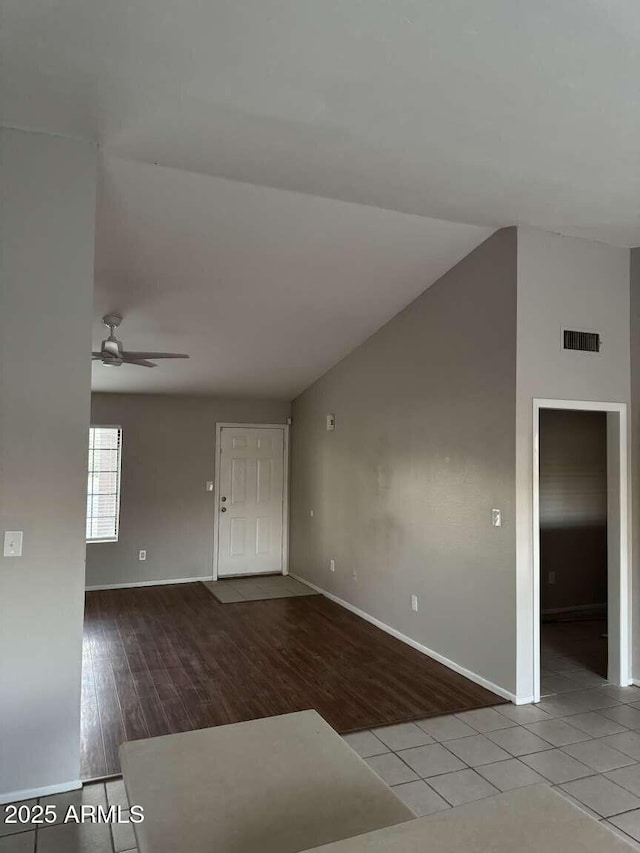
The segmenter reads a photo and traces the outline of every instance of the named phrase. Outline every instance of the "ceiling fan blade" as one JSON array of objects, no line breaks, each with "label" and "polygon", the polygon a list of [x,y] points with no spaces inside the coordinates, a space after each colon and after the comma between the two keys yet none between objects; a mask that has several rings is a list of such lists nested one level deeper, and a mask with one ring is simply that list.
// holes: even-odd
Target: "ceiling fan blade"
[{"label": "ceiling fan blade", "polygon": [[122,354],[124,358],[144,359],[188,358],[190,357],[186,354],[170,353],[152,352],[128,351],[123,351]]},{"label": "ceiling fan blade", "polygon": [[144,359],[130,358],[125,356],[123,359],[123,364],[129,364],[148,367],[155,367],[156,365],[152,362]]}]

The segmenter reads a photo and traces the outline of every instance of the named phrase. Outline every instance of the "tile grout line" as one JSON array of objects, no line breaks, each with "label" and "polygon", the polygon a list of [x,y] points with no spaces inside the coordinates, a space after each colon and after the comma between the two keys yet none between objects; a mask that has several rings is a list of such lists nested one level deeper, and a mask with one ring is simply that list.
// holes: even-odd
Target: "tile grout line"
[{"label": "tile grout line", "polygon": [[[625,753],[608,743],[601,744],[629,763],[607,770],[598,770],[566,751],[568,747],[581,744],[597,744],[616,734],[624,734],[640,736],[639,732],[620,722],[601,713],[612,708],[630,707],[639,695],[618,693],[616,697],[610,696],[610,703],[603,707],[592,708],[593,700],[597,698],[599,686],[583,688],[580,692],[580,698],[573,697],[568,707],[556,709],[554,713],[547,713],[547,718],[536,722],[556,721],[571,726],[584,737],[577,741],[556,746],[537,732],[529,730],[528,726],[536,724],[532,722],[519,722],[506,714],[501,714],[510,724],[502,728],[489,731],[479,731],[465,720],[461,720],[474,730],[473,734],[467,733],[459,737],[439,740],[431,735],[427,729],[423,729],[424,733],[433,739],[430,744],[418,744],[400,749],[393,749],[376,735],[376,729],[368,730],[386,751],[381,755],[396,755],[419,779],[430,793],[438,797],[440,802],[449,807],[455,807],[447,796],[436,789],[432,782],[442,777],[470,770],[490,786],[492,780],[482,774],[483,768],[515,761],[540,776],[540,782],[531,784],[544,784],[556,789],[560,795],[570,798],[575,806],[617,832],[632,840],[635,845],[638,841],[611,822],[617,818],[635,812],[640,812],[640,803],[634,807],[629,808],[627,804],[619,811],[607,816],[603,815],[574,794],[564,788],[576,781],[603,779],[618,790],[640,801],[640,795],[621,783],[609,778],[607,774],[624,769],[640,768],[639,757]],[[442,746],[446,752],[454,757],[463,765],[461,770],[438,773],[428,776],[423,776],[411,766],[402,754],[410,750],[434,745]],[[507,757],[473,766],[450,749],[451,742],[479,736],[506,752]],[[555,783],[545,772],[526,762],[525,758],[552,752],[581,765],[585,771],[585,775]],[[516,755],[498,742],[494,742],[491,737],[494,732],[520,730],[534,735],[547,744],[548,748]],[[592,714],[618,728],[617,732],[597,736],[572,724],[571,716]],[[458,719],[456,714],[438,715],[443,718]],[[393,788],[412,783],[408,782],[389,785]],[[479,801],[489,794],[481,797],[473,797],[472,801]],[[501,713],[501,706],[491,709]],[[527,785],[515,785],[514,788],[527,787]],[[596,702],[599,707],[600,698]],[[504,789],[511,790],[511,786]]]}]

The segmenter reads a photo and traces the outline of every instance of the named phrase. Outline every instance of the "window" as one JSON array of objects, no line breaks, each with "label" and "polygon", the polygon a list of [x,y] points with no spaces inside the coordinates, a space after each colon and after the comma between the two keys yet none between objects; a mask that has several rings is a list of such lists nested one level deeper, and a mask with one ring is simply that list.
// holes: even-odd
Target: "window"
[{"label": "window", "polygon": [[90,428],[89,447],[86,538],[88,542],[103,541],[118,541],[122,431],[118,426],[96,426]]}]

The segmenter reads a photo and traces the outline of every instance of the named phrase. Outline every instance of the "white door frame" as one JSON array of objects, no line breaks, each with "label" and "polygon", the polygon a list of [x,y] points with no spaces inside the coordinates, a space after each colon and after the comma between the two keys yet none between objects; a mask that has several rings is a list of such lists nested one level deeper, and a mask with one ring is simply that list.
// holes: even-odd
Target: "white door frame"
[{"label": "white door frame", "polygon": [[282,557],[283,575],[289,575],[289,436],[290,428],[288,424],[244,423],[237,423],[217,422],[216,427],[215,459],[214,502],[213,537],[213,557],[212,580],[216,581],[218,577],[218,552],[219,534],[220,476],[221,472],[220,459],[222,451],[222,428],[275,429],[283,430],[283,452],[284,456],[283,483],[283,513],[282,536]]},{"label": "white door frame", "polygon": [[[615,417],[607,417],[608,519],[615,513],[619,519],[619,540],[614,541],[616,560],[612,559],[612,550],[608,549],[608,563],[609,617],[619,618],[618,630],[613,632],[619,639],[618,648],[614,649],[615,672],[610,672],[608,676],[621,685],[631,685],[631,579],[629,529],[629,494],[627,404],[615,403],[533,398],[533,585],[532,596],[533,618],[533,652],[534,702],[540,701],[540,560],[539,533],[539,438],[540,410],[545,409],[607,412]],[[616,472],[610,471],[610,458],[620,462]],[[610,485],[614,474],[617,489],[611,490]],[[612,563],[617,563],[618,570],[612,572]],[[610,435],[616,424],[618,428],[614,436]]]}]

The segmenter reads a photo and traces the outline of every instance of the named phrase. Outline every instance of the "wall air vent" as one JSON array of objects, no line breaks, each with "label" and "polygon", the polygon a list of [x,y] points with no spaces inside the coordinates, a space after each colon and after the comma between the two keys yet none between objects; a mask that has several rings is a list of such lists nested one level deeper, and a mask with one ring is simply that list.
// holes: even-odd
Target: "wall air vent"
[{"label": "wall air vent", "polygon": [[586,352],[599,353],[601,348],[601,339],[599,333],[575,330],[563,329],[563,349]]}]

